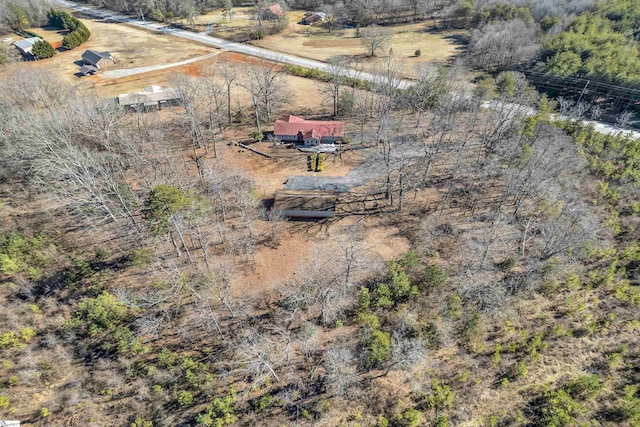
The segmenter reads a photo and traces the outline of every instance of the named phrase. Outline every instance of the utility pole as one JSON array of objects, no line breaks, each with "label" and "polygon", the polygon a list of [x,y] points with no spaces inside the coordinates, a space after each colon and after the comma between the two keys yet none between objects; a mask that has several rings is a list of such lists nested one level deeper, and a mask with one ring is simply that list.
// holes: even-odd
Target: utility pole
[{"label": "utility pole", "polygon": [[577,105],[581,100],[581,99],[586,91],[587,88],[590,82],[590,80],[587,80],[587,81],[576,103]]}]

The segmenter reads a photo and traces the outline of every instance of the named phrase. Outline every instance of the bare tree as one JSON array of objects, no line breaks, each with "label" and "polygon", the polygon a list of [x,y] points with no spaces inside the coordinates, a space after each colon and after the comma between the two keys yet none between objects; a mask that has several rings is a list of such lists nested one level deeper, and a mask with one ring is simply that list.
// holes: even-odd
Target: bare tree
[{"label": "bare tree", "polygon": [[228,114],[225,110],[228,106],[228,102],[226,96],[224,84],[219,83],[215,77],[211,76],[204,79],[204,89],[206,104],[206,110],[208,121],[208,128],[211,139],[214,157],[217,157],[217,134],[226,127]]},{"label": "bare tree", "polygon": [[352,350],[346,347],[329,348],[324,355],[325,379],[327,387],[333,395],[340,396],[345,394],[349,388],[353,386],[357,379],[357,361]]},{"label": "bare tree", "polygon": [[231,345],[234,355],[238,360],[237,366],[240,371],[246,375],[254,386],[259,386],[269,379],[280,381],[277,371],[280,366],[285,360],[286,351],[281,342],[279,342],[267,333],[259,332],[253,332],[233,342]]},{"label": "bare tree", "polygon": [[269,64],[262,62],[257,66],[249,66],[246,71],[246,79],[240,84],[250,94],[255,114],[256,126],[261,131],[261,122],[271,120],[277,106],[282,103],[287,99],[287,93],[281,67],[277,64]]},{"label": "bare tree", "polygon": [[381,28],[376,25],[372,25],[365,28],[362,32],[362,43],[367,49],[369,56],[375,56],[377,51],[384,48],[388,43],[390,39],[390,33],[386,30]]},{"label": "bare tree", "polygon": [[231,91],[238,77],[236,69],[228,63],[224,62],[220,67],[220,73],[224,79],[226,90],[227,109],[227,113],[228,117],[227,124],[230,125],[232,121],[231,96]]},{"label": "bare tree", "polygon": [[222,9],[223,15],[227,15],[230,23],[232,22],[233,12],[233,1],[231,0],[222,0],[221,5],[222,3]]},{"label": "bare tree", "polygon": [[338,113],[338,104],[340,96],[340,89],[345,84],[346,78],[346,70],[350,64],[347,61],[338,59],[329,61],[329,67],[327,71],[328,78],[326,81],[327,83],[322,86],[321,91],[328,99],[330,99],[333,105],[333,114],[335,117]]},{"label": "bare tree", "polygon": [[519,19],[508,21],[488,24],[471,32],[468,58],[471,65],[493,71],[527,63],[535,57],[541,48],[537,38],[535,26],[530,25]]}]

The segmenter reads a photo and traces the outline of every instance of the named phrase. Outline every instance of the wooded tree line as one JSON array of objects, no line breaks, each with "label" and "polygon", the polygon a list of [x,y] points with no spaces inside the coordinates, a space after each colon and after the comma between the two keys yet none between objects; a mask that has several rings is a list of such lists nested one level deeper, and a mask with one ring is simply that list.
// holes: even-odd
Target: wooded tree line
[{"label": "wooded tree line", "polygon": [[[532,7],[506,2],[478,2],[464,1],[446,11],[443,26],[470,28],[467,60],[469,65],[492,72],[510,69],[521,69],[533,72],[531,82],[551,96],[573,97],[600,103],[600,108],[621,111],[638,105],[638,95],[630,94],[628,89],[637,89],[639,84],[638,70],[640,63],[640,55],[638,45],[638,3],[621,0],[612,0],[605,2],[559,2],[553,5],[547,2],[538,2]],[[540,77],[535,73],[550,74],[549,78]],[[590,89],[587,81],[595,84]]]},{"label": "wooded tree line", "polygon": [[5,31],[20,31],[30,26],[38,26],[45,23],[47,18],[47,14],[53,5],[47,0],[12,0],[0,3],[0,28]]},{"label": "wooded tree line", "polygon": [[69,30],[69,34],[65,35],[62,42],[64,47],[68,49],[73,49],[86,41],[90,36],[90,32],[86,26],[81,21],[74,17],[63,11],[52,10],[46,15],[49,21],[49,25],[58,28]]},{"label": "wooded tree line", "polygon": [[135,15],[142,13],[146,16],[153,19],[171,21],[178,18],[190,18],[215,8],[220,8],[227,14],[232,13],[233,6],[251,6],[256,8],[257,15],[262,19],[262,11],[274,3],[278,3],[286,9],[291,8],[309,10],[325,11],[330,15],[330,19],[339,19],[357,26],[367,26],[375,23],[380,24],[388,24],[420,19],[430,16],[432,12],[450,4],[452,0],[389,0],[367,1],[362,0],[352,1],[333,0],[313,1],[282,0],[275,2],[264,0],[238,1],[212,0],[156,0],[152,2],[137,0],[118,1],[114,0],[92,0],[91,3],[119,11]]}]

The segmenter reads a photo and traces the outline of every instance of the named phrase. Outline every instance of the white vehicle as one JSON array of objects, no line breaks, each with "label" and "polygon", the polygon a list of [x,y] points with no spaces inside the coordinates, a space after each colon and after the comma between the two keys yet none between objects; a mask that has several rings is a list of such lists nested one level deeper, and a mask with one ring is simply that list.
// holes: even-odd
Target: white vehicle
[{"label": "white vehicle", "polygon": [[8,43],[12,41],[12,38],[11,37],[8,37],[1,40],[3,41],[1,42]]}]

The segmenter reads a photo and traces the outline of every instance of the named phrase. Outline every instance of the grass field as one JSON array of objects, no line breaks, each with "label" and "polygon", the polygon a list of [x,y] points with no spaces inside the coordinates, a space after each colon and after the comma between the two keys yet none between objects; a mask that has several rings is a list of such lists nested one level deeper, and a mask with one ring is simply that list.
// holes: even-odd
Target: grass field
[{"label": "grass field", "polygon": [[[3,74],[11,74],[24,69],[45,69],[58,77],[75,85],[85,88],[100,86],[100,76],[81,78],[77,76],[79,70],[82,53],[87,49],[110,52],[118,62],[107,69],[123,69],[172,63],[204,55],[216,51],[216,49],[176,38],[170,35],[156,34],[124,25],[95,20],[86,20],[82,20],[92,33],[90,39],[78,48],[60,53],[49,59],[32,62],[19,62],[10,64],[0,71],[0,79]],[[32,28],[32,30],[50,42],[60,41],[62,37],[58,30],[45,28]],[[141,83],[144,87],[148,83]],[[151,80],[148,84],[155,83]]]},{"label": "grass field", "polygon": [[50,43],[56,48],[61,46],[63,38],[68,32],[67,30],[62,30],[58,28],[50,27],[35,27],[26,29],[29,31],[37,34]]},{"label": "grass field", "polygon": [[[424,23],[394,26],[385,28],[391,33],[389,42],[385,49],[378,52],[376,57],[367,57],[367,50],[362,44],[362,39],[356,36],[356,29],[334,29],[330,34],[326,28],[315,26],[304,26],[296,24],[292,24],[281,34],[271,36],[254,43],[260,46],[285,53],[297,55],[321,61],[328,61],[332,59],[345,58],[362,64],[365,69],[370,70],[378,64],[382,64],[389,53],[389,48],[393,48],[393,53],[404,61],[403,73],[404,77],[410,78],[415,76],[415,69],[417,65],[427,63],[435,65],[444,65],[463,52],[463,39],[465,35],[465,31],[453,31],[441,32],[435,31],[432,20]],[[415,53],[418,48],[421,52],[420,57],[415,57]]]}]

